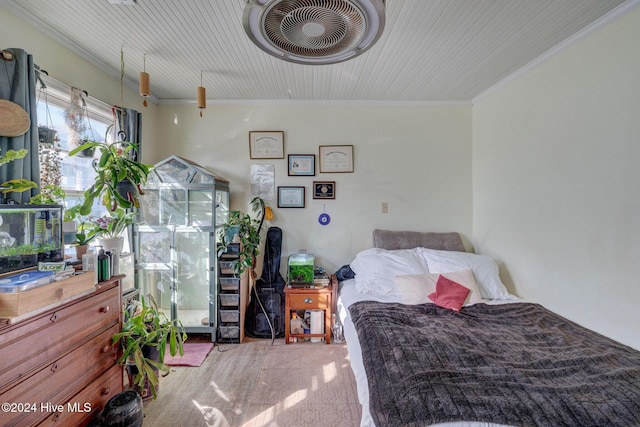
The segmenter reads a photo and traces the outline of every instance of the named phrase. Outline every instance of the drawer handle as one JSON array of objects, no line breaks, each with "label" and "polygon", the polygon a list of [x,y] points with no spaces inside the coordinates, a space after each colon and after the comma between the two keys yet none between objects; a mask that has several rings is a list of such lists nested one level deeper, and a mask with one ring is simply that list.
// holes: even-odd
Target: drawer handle
[{"label": "drawer handle", "polygon": [[106,387],[102,389],[101,394],[104,396],[106,396],[110,394],[110,388],[108,387]]},{"label": "drawer handle", "polygon": [[51,371],[54,372],[56,372],[58,369],[58,364],[56,361],[51,367]]},{"label": "drawer handle", "polygon": [[108,313],[110,311],[110,307],[107,305],[105,306],[100,308],[99,311],[101,313]]},{"label": "drawer handle", "polygon": [[53,422],[57,422],[60,417],[60,413],[58,412],[56,412],[52,418],[51,421]]},{"label": "drawer handle", "polygon": [[108,353],[111,349],[111,345],[108,344],[104,346],[101,349],[101,353]]},{"label": "drawer handle", "polygon": [[50,321],[54,323],[56,322],[58,315],[57,317],[57,313],[53,313],[50,318]]},{"label": "drawer handle", "polygon": [[311,298],[304,298],[304,303],[312,303],[313,301],[313,299]]}]

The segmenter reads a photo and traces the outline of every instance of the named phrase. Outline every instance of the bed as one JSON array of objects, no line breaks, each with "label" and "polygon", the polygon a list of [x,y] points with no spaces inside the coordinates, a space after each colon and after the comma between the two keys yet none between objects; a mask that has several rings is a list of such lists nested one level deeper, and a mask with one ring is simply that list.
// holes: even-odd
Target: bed
[{"label": "bed", "polygon": [[423,233],[374,230],[374,248],[360,252],[350,265],[356,277],[340,282],[338,312],[342,323],[362,409],[361,426],[423,426],[432,425],[452,427],[525,426],[640,426],[640,352],[609,339],[565,319],[537,304],[528,303],[509,294],[500,280],[497,265],[490,257],[467,253],[458,233]]}]

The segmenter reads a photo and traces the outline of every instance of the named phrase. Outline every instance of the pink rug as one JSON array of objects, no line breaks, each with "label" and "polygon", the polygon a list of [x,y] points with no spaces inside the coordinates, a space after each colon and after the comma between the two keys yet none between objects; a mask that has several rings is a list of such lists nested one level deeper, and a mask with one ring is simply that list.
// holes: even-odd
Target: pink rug
[{"label": "pink rug", "polygon": [[171,366],[190,366],[197,367],[201,365],[213,347],[213,343],[186,343],[183,345],[184,351],[184,356],[180,356],[178,352],[175,357],[170,355],[168,345],[166,350],[164,363]]}]

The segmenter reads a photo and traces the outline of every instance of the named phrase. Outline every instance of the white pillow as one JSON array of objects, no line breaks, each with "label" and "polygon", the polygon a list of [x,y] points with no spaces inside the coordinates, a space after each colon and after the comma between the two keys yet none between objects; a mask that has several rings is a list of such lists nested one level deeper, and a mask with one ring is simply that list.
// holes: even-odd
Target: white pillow
[{"label": "white pillow", "polygon": [[[407,275],[396,276],[395,281],[402,295],[402,302],[405,304],[421,304],[434,302],[428,296],[436,290],[436,284],[440,275],[437,273],[428,273],[430,274]],[[443,276],[469,289],[470,292],[465,301],[464,306],[467,306],[482,302],[480,291],[471,270],[467,269],[462,271],[442,273]]]},{"label": "white pillow", "polygon": [[478,285],[483,298],[488,299],[508,300],[515,298],[510,295],[499,277],[499,269],[497,264],[490,256],[461,252],[436,250],[424,248],[419,248],[420,253],[426,262],[431,273],[444,273],[466,269],[471,269]]},{"label": "white pillow", "polygon": [[387,250],[379,248],[371,248],[363,251],[357,254],[355,259],[350,264],[352,271],[356,274],[355,279],[355,287],[360,293],[384,295],[400,293],[394,281],[396,275],[428,273],[427,265],[416,249],[391,250]]}]

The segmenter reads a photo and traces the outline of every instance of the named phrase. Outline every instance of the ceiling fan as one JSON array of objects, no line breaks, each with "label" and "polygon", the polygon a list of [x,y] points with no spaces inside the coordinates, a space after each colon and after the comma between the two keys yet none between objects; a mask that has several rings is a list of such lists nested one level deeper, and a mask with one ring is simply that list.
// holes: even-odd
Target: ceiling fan
[{"label": "ceiling fan", "polygon": [[351,59],[363,53],[373,45],[381,36],[385,23],[385,0],[247,0],[243,13],[243,25],[249,37],[256,45],[269,54],[286,61],[302,64],[320,65],[337,63]]}]

